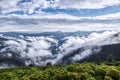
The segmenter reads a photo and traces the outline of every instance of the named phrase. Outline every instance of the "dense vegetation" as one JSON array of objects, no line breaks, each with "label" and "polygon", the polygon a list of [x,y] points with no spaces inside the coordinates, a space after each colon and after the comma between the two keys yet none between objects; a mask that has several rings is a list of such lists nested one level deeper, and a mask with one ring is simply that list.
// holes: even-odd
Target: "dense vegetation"
[{"label": "dense vegetation", "polygon": [[112,63],[102,63],[98,64],[94,63],[76,63],[69,65],[65,66],[57,65],[53,65],[55,66],[50,65],[43,67],[33,67],[35,66],[27,67],[11,68],[4,69],[0,69],[0,80],[120,80],[120,62],[115,63],[111,62]]}]

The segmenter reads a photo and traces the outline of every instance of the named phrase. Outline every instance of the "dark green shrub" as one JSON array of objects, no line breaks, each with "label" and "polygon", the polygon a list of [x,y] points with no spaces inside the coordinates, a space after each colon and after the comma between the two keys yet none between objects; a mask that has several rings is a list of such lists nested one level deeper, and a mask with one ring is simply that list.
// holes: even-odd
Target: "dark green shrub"
[{"label": "dark green shrub", "polygon": [[119,71],[115,69],[111,69],[111,70],[107,72],[107,75],[111,77],[112,77],[113,80],[119,80],[120,78],[120,71]]},{"label": "dark green shrub", "polygon": [[[100,65],[93,63],[76,63],[69,65],[65,66],[57,65],[50,65],[43,67],[24,67],[14,68],[0,69],[0,80],[120,80],[120,66],[116,65],[111,65],[113,66],[106,65],[106,63],[101,63]],[[115,62],[114,64],[116,64]]]}]

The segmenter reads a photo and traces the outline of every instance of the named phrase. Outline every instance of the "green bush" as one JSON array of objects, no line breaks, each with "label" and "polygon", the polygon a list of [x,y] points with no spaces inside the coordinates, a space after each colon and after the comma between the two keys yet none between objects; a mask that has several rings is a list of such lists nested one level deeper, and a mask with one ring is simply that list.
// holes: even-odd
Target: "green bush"
[{"label": "green bush", "polygon": [[113,79],[109,76],[105,76],[105,79],[103,80],[111,80]]},{"label": "green bush", "polygon": [[115,65],[107,65],[106,61],[105,63],[98,64],[94,63],[76,63],[69,65],[65,66],[57,65],[50,65],[43,67],[34,67],[36,66],[28,67],[11,68],[4,69],[0,69],[0,80],[120,80],[120,66],[117,65],[119,64],[114,62]]}]

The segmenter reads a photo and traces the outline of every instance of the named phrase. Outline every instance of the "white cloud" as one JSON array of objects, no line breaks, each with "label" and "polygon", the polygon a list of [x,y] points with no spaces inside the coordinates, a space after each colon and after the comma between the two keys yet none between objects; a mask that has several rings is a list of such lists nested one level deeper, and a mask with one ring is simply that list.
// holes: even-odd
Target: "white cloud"
[{"label": "white cloud", "polygon": [[[32,63],[36,65],[46,65],[47,61],[48,60],[50,60],[48,59],[54,55],[52,54],[51,50],[49,50],[52,45],[50,44],[53,43],[57,44],[57,40],[53,39],[55,38],[45,37],[24,37],[20,38],[8,37],[0,36],[3,38],[9,39],[6,41],[1,41],[1,42],[5,43],[1,45],[3,46],[4,45],[7,47],[3,47],[0,51],[0,53],[5,53],[4,56],[11,58],[14,56],[14,58],[17,58],[16,54],[17,55],[19,55],[19,58],[22,59],[23,59],[24,63],[27,65],[32,64]],[[46,60],[42,60],[42,59],[46,59]],[[29,60],[29,61],[27,60],[28,58]],[[42,62],[44,61],[44,63]]]},{"label": "white cloud", "polygon": [[29,11],[27,12],[30,14],[36,11],[33,11],[37,8],[44,9],[49,7],[50,6],[50,2],[49,2],[45,0],[33,0],[30,2],[26,2],[18,4],[20,5],[20,9],[24,11],[25,12]]},{"label": "white cloud", "polygon": [[20,9],[16,6],[18,1],[19,0],[0,0],[0,13],[5,13],[19,10]]},{"label": "white cloud", "polygon": [[120,4],[120,0],[57,0],[56,2],[57,6],[59,6],[61,8],[66,8],[64,9],[68,8],[81,9],[96,9],[103,8],[108,6],[112,6]]},{"label": "white cloud", "polygon": [[52,31],[56,31],[71,32],[80,30],[81,31],[92,31],[109,30],[118,30],[120,29],[120,25],[119,20],[120,19],[119,15],[120,13],[115,13],[117,14],[112,14],[100,16],[92,17],[76,17],[68,15],[62,14],[55,14],[57,15],[47,14],[42,16],[34,15],[33,16],[23,15],[22,17],[18,15],[1,16],[0,19],[0,23],[1,27],[0,28],[0,32],[12,31],[23,32],[39,32]]},{"label": "white cloud", "polygon": [[120,19],[120,15],[119,17],[120,13],[119,11],[118,13],[110,14],[98,16],[92,17],[93,19],[106,20],[107,20]]},{"label": "white cloud", "polygon": [[1,13],[3,14],[8,12],[17,11],[24,11],[24,13],[29,13],[29,14],[33,13],[35,8],[41,8],[41,9],[49,7],[49,5],[50,5],[48,1],[44,0],[33,0],[30,2],[28,2],[20,3],[20,0],[0,0],[0,5]]},{"label": "white cloud", "polygon": [[[65,60],[69,60],[69,58],[71,58],[71,62],[79,61],[79,60],[83,59],[88,56],[94,53],[92,52],[95,51],[96,53],[100,51],[101,49],[100,47],[104,45],[116,44],[120,43],[120,36],[119,32],[111,31],[105,31],[107,32],[99,33],[92,33],[86,37],[82,36],[83,37],[75,37],[73,36],[65,38],[67,39],[66,42],[59,47],[60,51],[58,55],[57,54],[57,58],[53,61],[53,65],[54,64],[61,62],[63,65],[65,61]],[[77,50],[79,49],[79,52],[72,53],[76,50]],[[64,61],[61,61],[67,56],[68,56]],[[114,36],[117,34],[119,36]],[[94,47],[97,47],[95,50]],[[83,50],[80,51],[80,49],[81,49]],[[73,55],[71,56],[68,55]]]},{"label": "white cloud", "polygon": [[75,61],[78,61],[84,59],[84,58],[89,56],[90,54],[91,56],[92,51],[93,50],[89,49],[84,51],[83,52],[76,55],[72,58],[74,62]]},{"label": "white cloud", "polygon": [[[96,9],[103,8],[109,6],[119,5],[120,4],[120,0],[54,0],[56,1],[49,0],[51,1],[43,0],[31,0],[31,2],[28,2],[20,3],[20,0],[0,0],[0,5],[1,13],[3,14],[14,11],[24,11],[24,13],[26,13],[30,14],[34,12],[38,13],[40,12],[41,14],[41,9],[52,8],[58,8],[71,9],[69,8],[76,9]],[[40,9],[36,12],[35,9],[38,8]]]}]

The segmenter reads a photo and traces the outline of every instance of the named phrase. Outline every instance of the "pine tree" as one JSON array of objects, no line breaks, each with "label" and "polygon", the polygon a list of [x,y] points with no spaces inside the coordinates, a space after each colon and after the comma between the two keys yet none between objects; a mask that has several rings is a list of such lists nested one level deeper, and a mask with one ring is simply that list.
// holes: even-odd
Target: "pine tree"
[{"label": "pine tree", "polygon": [[114,56],[113,54],[109,54],[107,58],[107,62],[114,62],[115,61]]}]

